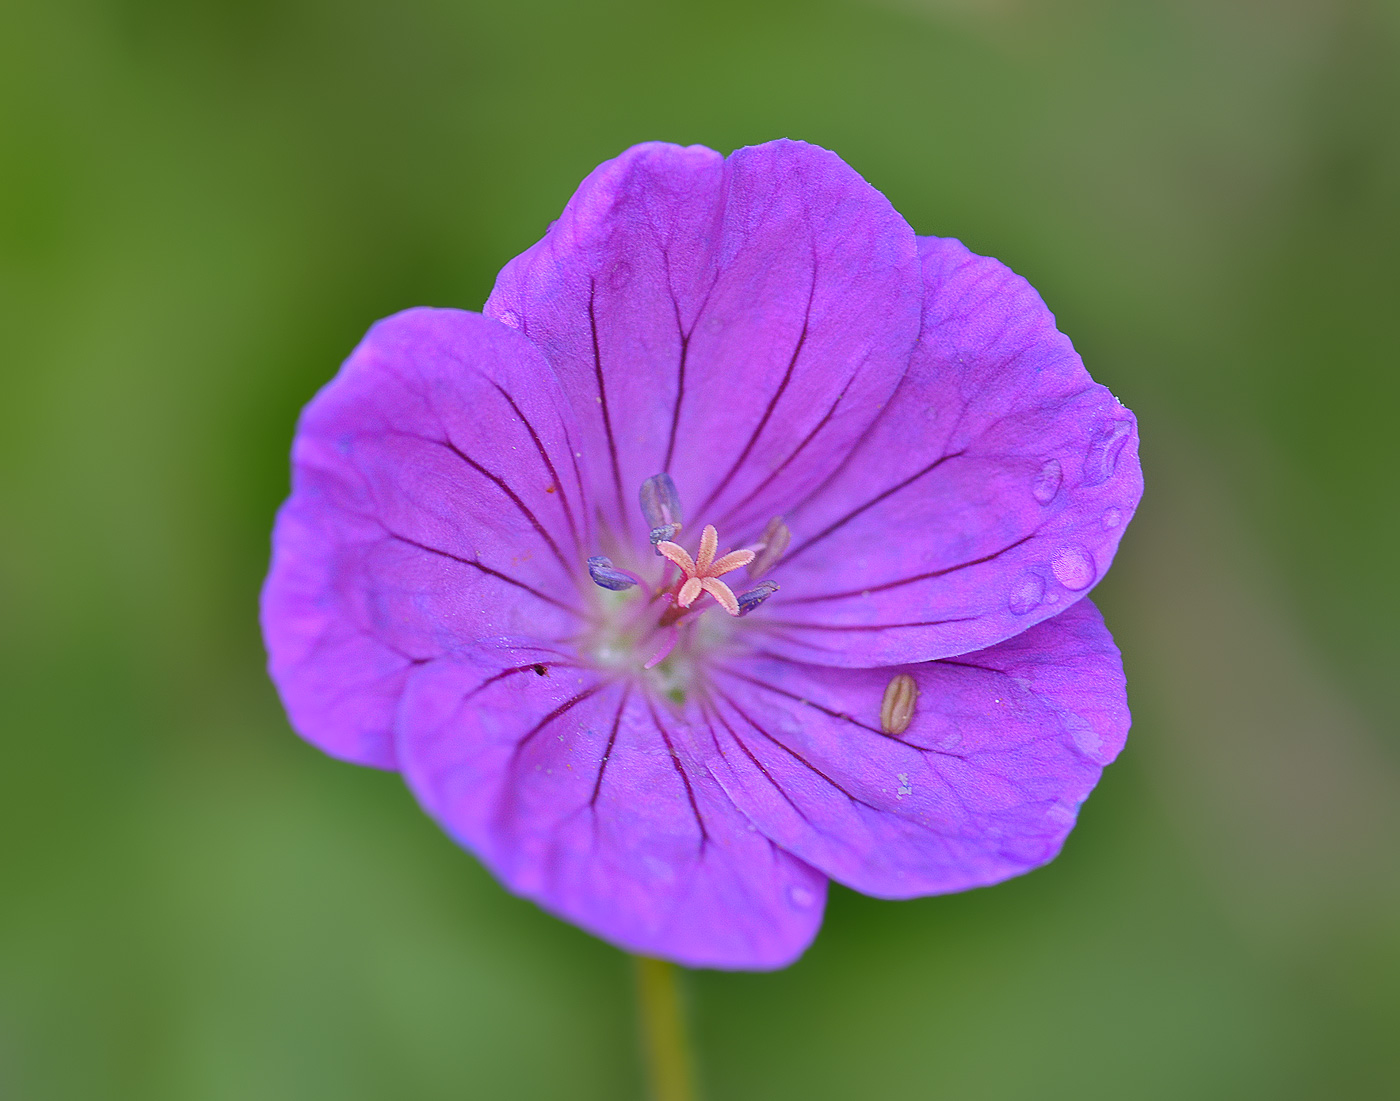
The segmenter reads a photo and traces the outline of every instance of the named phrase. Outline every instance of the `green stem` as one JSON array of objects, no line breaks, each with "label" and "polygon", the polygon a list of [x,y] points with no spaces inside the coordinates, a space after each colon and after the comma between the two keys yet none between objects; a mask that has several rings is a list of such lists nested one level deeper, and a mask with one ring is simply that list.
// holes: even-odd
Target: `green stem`
[{"label": "green stem", "polygon": [[643,957],[634,957],[640,1032],[651,1101],[697,1101],[693,1060],[678,983],[679,968],[669,962]]}]

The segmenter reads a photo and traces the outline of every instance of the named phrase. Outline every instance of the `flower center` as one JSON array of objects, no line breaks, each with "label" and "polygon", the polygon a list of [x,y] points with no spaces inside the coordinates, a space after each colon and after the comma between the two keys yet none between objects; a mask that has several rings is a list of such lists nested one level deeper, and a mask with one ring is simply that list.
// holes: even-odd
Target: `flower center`
[{"label": "flower center", "polygon": [[[682,703],[703,675],[704,656],[725,646],[733,631],[732,623],[753,611],[778,589],[777,583],[762,578],[786,549],[791,535],[780,517],[771,521],[756,544],[719,555],[719,535],[714,525],[704,525],[694,556],[676,540],[683,525],[679,496],[669,475],[660,474],[647,479],[640,492],[641,507],[650,529],[651,560],[661,559],[659,574],[638,564],[637,571],[617,567],[609,557],[598,555],[587,560],[590,578],[599,588],[600,624],[587,641],[584,648],[599,666],[644,676],[660,694]],[[746,566],[753,585],[737,594],[723,578]],[[716,605],[728,615],[717,618],[703,614]]]}]

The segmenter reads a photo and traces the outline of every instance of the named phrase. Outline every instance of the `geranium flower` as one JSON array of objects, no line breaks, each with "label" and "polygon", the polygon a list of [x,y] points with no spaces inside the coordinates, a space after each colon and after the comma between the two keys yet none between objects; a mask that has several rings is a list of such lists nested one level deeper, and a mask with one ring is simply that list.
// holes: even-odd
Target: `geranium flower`
[{"label": "geranium flower", "polygon": [[1030,285],[952,239],[918,238],[885,198],[830,151],[784,140],[723,156],[702,147],[641,144],[592,172],[543,239],[504,268],[483,313],[415,308],[378,323],[302,415],[295,440],[293,493],[279,514],[261,611],[273,675],[296,731],[333,757],[401,772],[426,811],[514,891],[625,949],[698,966],[767,969],[793,961],[819,928],[828,877],[871,895],[901,899],[991,884],[1051,860],[1129,725],[1119,653],[1086,593],[1105,572],[1141,493],[1134,418],[1086,370]]}]

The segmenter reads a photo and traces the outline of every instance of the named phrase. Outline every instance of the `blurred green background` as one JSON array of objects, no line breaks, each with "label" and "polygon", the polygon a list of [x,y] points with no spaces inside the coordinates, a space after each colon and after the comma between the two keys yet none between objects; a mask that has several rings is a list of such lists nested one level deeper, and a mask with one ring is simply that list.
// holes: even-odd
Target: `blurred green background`
[{"label": "blurred green background", "polygon": [[594,164],[645,138],[733,147],[789,134],[837,149],[923,232],[957,236],[1035,282],[1091,367],[1141,418],[1148,497],[1098,598],[1124,650],[1137,725],[1058,863],[1021,880],[962,896],[887,904],[835,890],[822,936],[799,964],[778,975],[695,974],[688,981],[711,1099],[1374,1098],[1400,1090],[1400,769],[1396,733],[1400,432],[1400,13],[1351,0],[838,0],[713,3],[252,0],[3,0],[0,4],[0,659],[5,755],[0,770],[0,1097],[22,1099],[609,1099],[639,1096],[627,960],[504,892],[421,815],[396,777],[330,761],[291,735],[264,674],[254,612],[295,414],[375,318],[418,303],[479,308],[501,263],[534,241]]}]

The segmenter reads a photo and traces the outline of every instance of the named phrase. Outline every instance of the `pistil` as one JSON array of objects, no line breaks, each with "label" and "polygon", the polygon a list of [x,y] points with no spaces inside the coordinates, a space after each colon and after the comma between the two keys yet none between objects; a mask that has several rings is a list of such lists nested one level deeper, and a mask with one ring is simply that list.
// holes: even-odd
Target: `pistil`
[{"label": "pistil", "polygon": [[750,563],[755,557],[754,551],[746,549],[732,551],[716,559],[718,536],[714,525],[705,525],[696,557],[692,559],[689,553],[678,544],[665,539],[657,544],[657,550],[682,570],[683,579],[675,597],[676,604],[681,608],[687,608],[704,592],[708,592],[730,616],[739,616],[740,610],[738,599],[728,585],[720,579],[723,575]]}]

